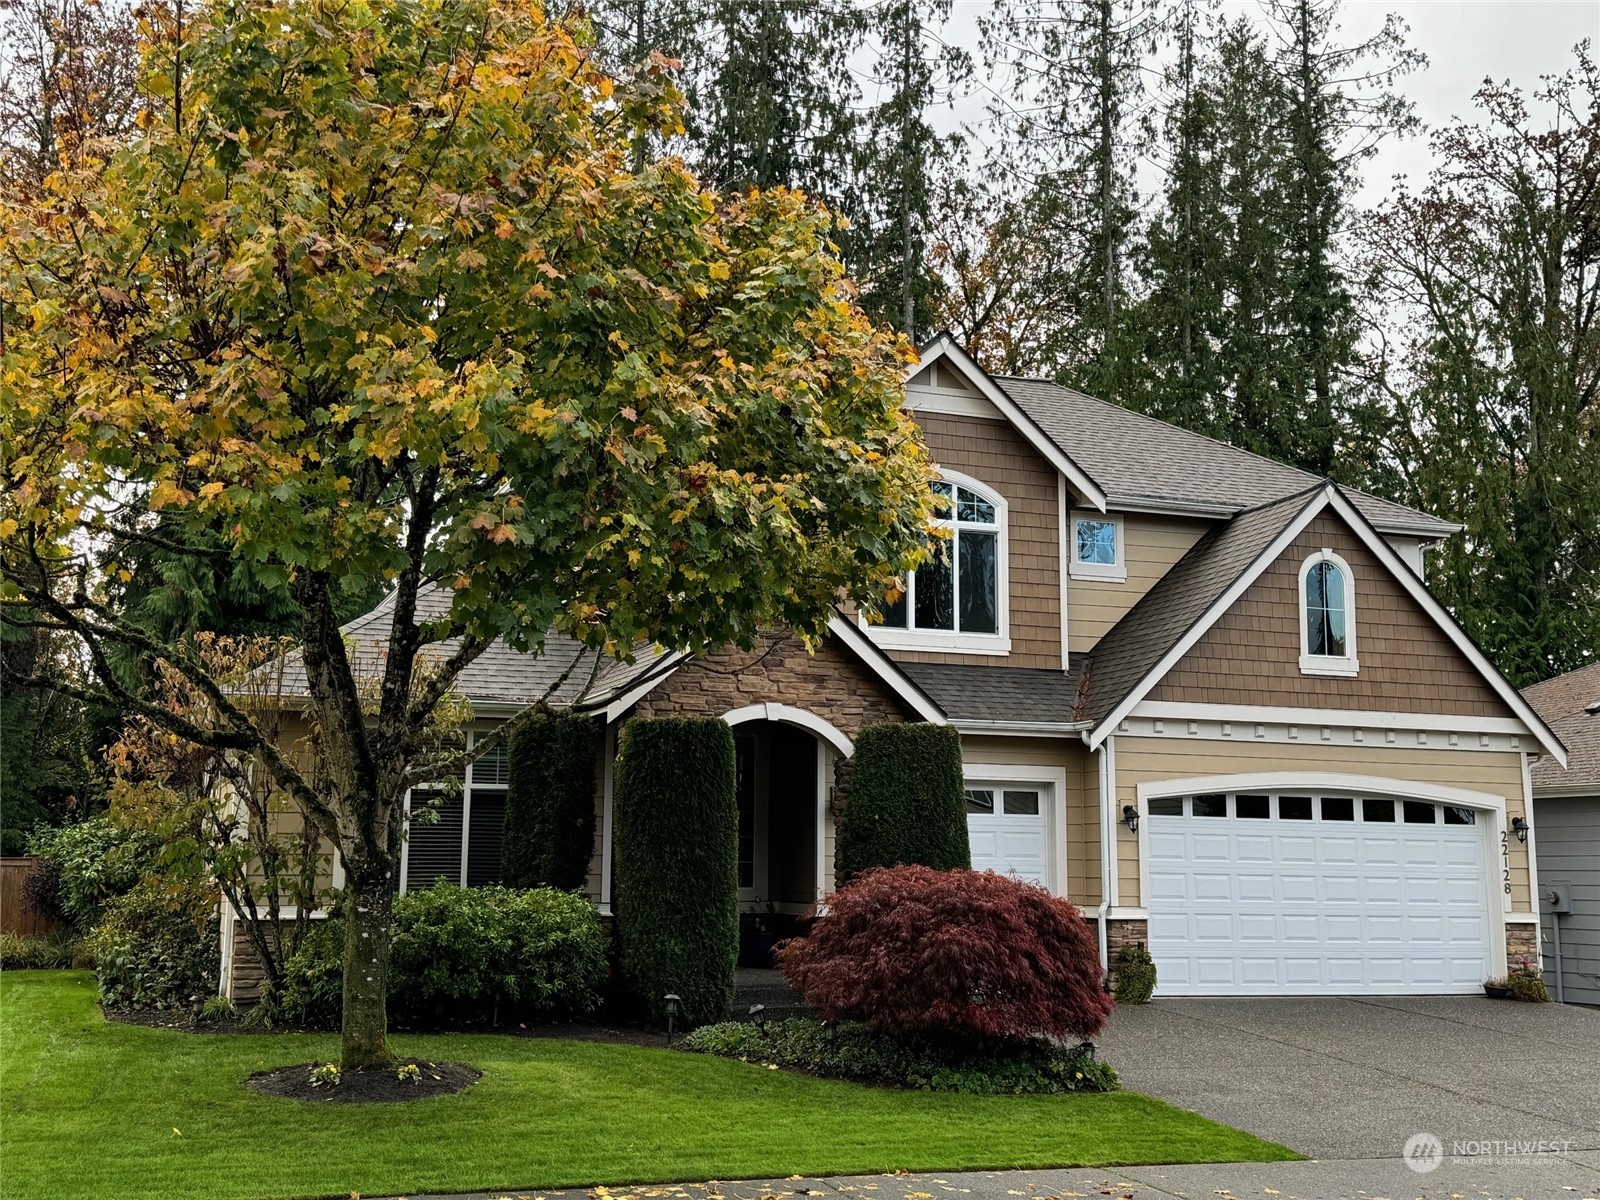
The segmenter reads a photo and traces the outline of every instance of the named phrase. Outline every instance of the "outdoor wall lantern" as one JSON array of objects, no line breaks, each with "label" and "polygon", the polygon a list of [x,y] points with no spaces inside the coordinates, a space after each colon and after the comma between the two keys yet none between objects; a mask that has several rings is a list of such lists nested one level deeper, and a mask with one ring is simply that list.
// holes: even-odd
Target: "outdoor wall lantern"
[{"label": "outdoor wall lantern", "polygon": [[1139,825],[1139,813],[1135,807],[1131,805],[1124,805],[1122,809],[1122,816],[1130,832],[1136,833]]},{"label": "outdoor wall lantern", "polygon": [[1527,843],[1529,828],[1527,821],[1521,816],[1517,816],[1512,819],[1512,829],[1520,843]]},{"label": "outdoor wall lantern", "polygon": [[679,995],[672,993],[668,993],[663,996],[665,1013],[667,1021],[667,1043],[670,1047],[674,1033],[675,1019],[678,1014],[681,999]]},{"label": "outdoor wall lantern", "polygon": [[765,1013],[765,1005],[757,1003],[749,1007],[748,1014],[760,1033],[764,1034],[766,1022]]}]

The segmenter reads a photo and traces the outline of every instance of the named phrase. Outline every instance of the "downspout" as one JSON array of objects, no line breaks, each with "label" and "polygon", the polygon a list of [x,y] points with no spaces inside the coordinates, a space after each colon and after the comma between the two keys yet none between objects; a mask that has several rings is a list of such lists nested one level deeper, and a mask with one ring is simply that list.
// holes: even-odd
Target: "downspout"
[{"label": "downspout", "polygon": [[[1098,819],[1100,834],[1100,887],[1102,898],[1097,910],[1098,952],[1103,971],[1109,973],[1108,932],[1107,928],[1108,914],[1111,905],[1110,884],[1110,825],[1106,818],[1108,811],[1107,796],[1111,781],[1107,748],[1103,746],[1096,751],[1098,759],[1099,797],[1100,801]],[[1086,747],[1090,746],[1091,730],[1080,733]]]}]

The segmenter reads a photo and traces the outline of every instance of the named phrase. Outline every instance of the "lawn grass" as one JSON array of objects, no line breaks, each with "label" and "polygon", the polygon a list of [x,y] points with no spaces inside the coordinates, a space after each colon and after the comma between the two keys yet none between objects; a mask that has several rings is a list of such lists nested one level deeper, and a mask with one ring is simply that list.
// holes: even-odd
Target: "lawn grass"
[{"label": "lawn grass", "polygon": [[672,1050],[486,1035],[399,1036],[393,1040],[400,1054],[475,1063],[484,1077],[465,1093],[398,1105],[345,1106],[266,1098],[240,1085],[255,1070],[334,1056],[337,1040],[329,1035],[194,1035],[104,1022],[87,972],[16,972],[0,977],[0,1188],[7,1200],[178,1198],[189,1200],[386,1194],[921,1169],[1287,1159],[1291,1151],[1131,1092],[1065,1097],[975,1097],[873,1089]]}]

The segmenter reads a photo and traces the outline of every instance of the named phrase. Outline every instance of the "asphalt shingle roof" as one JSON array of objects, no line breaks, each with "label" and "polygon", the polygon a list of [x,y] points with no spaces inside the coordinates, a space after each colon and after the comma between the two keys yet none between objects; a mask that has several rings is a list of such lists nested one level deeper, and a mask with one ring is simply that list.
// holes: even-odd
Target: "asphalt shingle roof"
[{"label": "asphalt shingle roof", "polygon": [[1049,669],[897,662],[898,668],[916,684],[954,721],[1047,722],[1073,722],[1083,661],[1079,657],[1067,672]]},{"label": "asphalt shingle roof", "polygon": [[1530,779],[1535,789],[1550,787],[1568,788],[1590,786],[1600,797],[1600,663],[1595,663],[1524,689],[1522,695],[1559,737],[1568,750],[1568,766],[1564,769],[1553,757],[1543,756],[1530,767]]},{"label": "asphalt shingle roof", "polygon": [[[1115,502],[1200,504],[1236,513],[1303,491],[1320,480],[1299,469],[1072,390],[1046,380],[1003,376],[994,379],[1041,430]],[[1457,527],[1429,514],[1348,488],[1345,494],[1380,531],[1438,537],[1449,535]]]},{"label": "asphalt shingle roof", "polygon": [[1242,513],[1225,525],[1213,528],[1106,633],[1089,653],[1078,716],[1098,725],[1124,700],[1160,660],[1265,551],[1288,524],[1312,502],[1320,488],[1315,485],[1293,495]]},{"label": "asphalt shingle roof", "polygon": [[[605,659],[596,671],[597,651],[586,649],[574,639],[550,629],[541,654],[533,655],[518,651],[499,638],[461,673],[453,689],[473,702],[527,704],[545,700],[558,707],[609,696],[639,677],[657,658],[652,648],[642,648],[633,665]],[[380,681],[393,622],[394,598],[393,593],[369,613],[343,626],[352,668],[358,680]],[[449,591],[427,586],[418,593],[418,624],[444,617],[452,603]],[[289,654],[284,666],[283,691],[288,697],[308,694],[305,672],[299,650]],[[450,639],[425,648],[419,657],[442,662],[459,646],[458,639]]]}]

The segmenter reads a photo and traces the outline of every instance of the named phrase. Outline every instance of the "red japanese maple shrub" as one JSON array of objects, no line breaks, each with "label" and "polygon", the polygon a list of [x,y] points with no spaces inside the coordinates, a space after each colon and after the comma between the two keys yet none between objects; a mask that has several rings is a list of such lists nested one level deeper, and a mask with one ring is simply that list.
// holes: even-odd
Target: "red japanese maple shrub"
[{"label": "red japanese maple shrub", "polygon": [[1093,1037],[1104,1027],[1113,1003],[1103,989],[1096,939],[1074,905],[1027,883],[988,872],[899,866],[866,871],[829,899],[827,910],[805,937],[783,943],[776,954],[783,974],[824,1021],[860,1021],[891,1033],[953,1033],[990,1037]]}]

